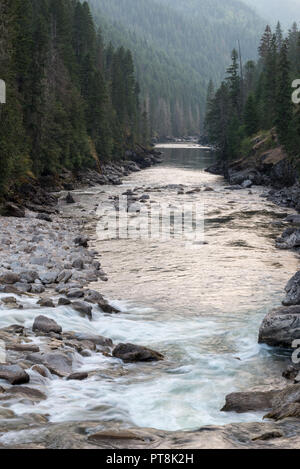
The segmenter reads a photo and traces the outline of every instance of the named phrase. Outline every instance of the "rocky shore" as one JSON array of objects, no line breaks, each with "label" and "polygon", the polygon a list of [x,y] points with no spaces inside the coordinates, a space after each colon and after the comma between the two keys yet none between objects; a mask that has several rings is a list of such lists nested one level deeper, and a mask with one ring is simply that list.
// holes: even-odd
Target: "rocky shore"
[{"label": "rocky shore", "polygon": [[[160,154],[154,150],[150,153],[127,155],[129,161],[105,166],[101,174],[91,170],[75,176],[65,171],[55,186],[47,186],[53,190],[63,189],[62,193],[51,193],[40,184],[27,182],[19,192],[2,206],[3,215],[0,219],[0,306],[1,324],[7,324],[0,331],[0,415],[1,424],[0,440],[13,431],[31,430],[45,424],[50,425],[44,415],[26,413],[18,417],[10,408],[12,404],[33,404],[47,399],[44,382],[51,379],[72,380],[84,380],[89,378],[89,373],[79,371],[81,359],[98,353],[122,363],[148,362],[164,360],[163,355],[150,349],[132,344],[116,344],[108,337],[65,330],[52,316],[60,317],[65,310],[74,320],[78,314],[92,322],[95,314],[111,315],[120,312],[98,291],[89,287],[93,282],[108,281],[107,274],[101,269],[101,254],[91,246],[89,234],[95,231],[96,205],[87,211],[70,191],[76,188],[98,186],[110,184],[122,184],[122,177],[160,162]],[[91,197],[89,207],[94,202]]]}]

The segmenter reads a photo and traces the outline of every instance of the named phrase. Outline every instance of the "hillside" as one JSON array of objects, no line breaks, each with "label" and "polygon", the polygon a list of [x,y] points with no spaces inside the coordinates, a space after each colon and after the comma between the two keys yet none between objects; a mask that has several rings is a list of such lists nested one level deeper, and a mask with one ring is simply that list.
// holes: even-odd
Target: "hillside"
[{"label": "hillside", "polygon": [[132,50],[143,97],[150,115],[153,129],[162,135],[171,134],[175,135],[199,132],[203,118],[207,85],[211,77],[217,85],[224,75],[224,70],[230,61],[230,52],[240,39],[244,59],[255,58],[258,44],[257,40],[264,27],[265,23],[255,12],[238,0],[222,1],[224,0],[151,0],[89,0],[98,23],[102,26],[105,41],[115,45],[124,44]]},{"label": "hillside", "polygon": [[256,11],[268,21],[274,25],[279,19],[284,28],[288,28],[295,20],[298,24],[300,21],[300,0],[284,0],[286,1],[278,0],[245,0],[243,1],[251,7],[256,9]]}]

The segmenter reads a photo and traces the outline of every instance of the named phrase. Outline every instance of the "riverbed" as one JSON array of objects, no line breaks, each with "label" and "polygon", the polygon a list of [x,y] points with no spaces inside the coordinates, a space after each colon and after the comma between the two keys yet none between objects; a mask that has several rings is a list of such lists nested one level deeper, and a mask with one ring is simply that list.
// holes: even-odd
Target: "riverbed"
[{"label": "riverbed", "polygon": [[[105,186],[74,192],[84,210],[106,203],[112,197],[128,191],[149,196],[145,205],[149,207],[161,204],[177,208],[185,204],[204,204],[204,241],[190,246],[179,236],[160,239],[100,239],[93,233],[93,244],[102,254],[102,266],[110,280],[91,285],[106,296],[122,312],[114,315],[95,313],[92,321],[65,307],[47,310],[47,316],[53,318],[66,330],[99,334],[112,338],[114,342],[129,342],[150,347],[164,354],[166,361],[150,364],[123,364],[118,360],[98,354],[84,358],[78,356],[77,371],[98,372],[82,382],[68,381],[53,378],[43,382],[43,390],[47,395],[47,400],[31,405],[20,403],[10,406],[17,415],[30,412],[47,415],[50,422],[85,421],[100,421],[102,425],[115,423],[122,427],[145,427],[164,430],[193,430],[206,425],[223,425],[234,422],[249,422],[262,420],[263,413],[238,414],[220,412],[227,393],[282,383],[278,377],[286,362],[285,353],[257,344],[258,329],[262,319],[269,310],[280,305],[284,292],[284,286],[297,269],[298,261],[294,253],[275,249],[275,239],[282,231],[282,221],[289,212],[268,202],[263,196],[264,188],[258,187],[236,191],[228,190],[223,178],[206,173],[204,169],[214,160],[214,155],[198,146],[164,148],[164,164],[127,176],[122,186]],[[29,327],[36,314],[35,310],[30,308],[13,319]],[[8,326],[8,315],[1,315],[0,327]]]}]

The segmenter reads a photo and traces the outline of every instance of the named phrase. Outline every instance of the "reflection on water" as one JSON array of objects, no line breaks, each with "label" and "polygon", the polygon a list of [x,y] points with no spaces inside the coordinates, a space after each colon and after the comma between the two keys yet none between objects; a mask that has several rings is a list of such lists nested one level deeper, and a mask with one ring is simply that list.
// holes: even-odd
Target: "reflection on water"
[{"label": "reflection on water", "polygon": [[[102,264],[110,279],[107,283],[100,282],[96,287],[109,298],[113,298],[123,312],[114,316],[98,314],[91,323],[67,308],[47,311],[47,315],[58,321],[65,330],[75,330],[98,333],[112,338],[116,342],[131,342],[152,347],[165,354],[167,360],[158,364],[144,364],[126,365],[100,355],[80,359],[78,363],[82,370],[102,370],[84,382],[64,381],[55,379],[47,385],[48,400],[35,405],[30,409],[19,404],[14,407],[15,412],[41,412],[49,414],[52,421],[81,420],[118,421],[124,426],[135,425],[169,430],[197,428],[204,425],[257,420],[263,416],[259,414],[225,414],[220,412],[226,393],[269,383],[283,366],[284,357],[279,353],[257,344],[258,327],[265,313],[271,308],[280,304],[284,285],[297,268],[297,261],[293,253],[275,250],[274,239],[282,230],[275,222],[284,216],[284,210],[266,202],[261,196],[263,188],[235,192],[226,190],[223,179],[203,171],[213,160],[213,156],[201,149],[165,149],[164,164],[130,176],[122,187],[106,188],[100,199],[106,201],[110,193],[121,194],[127,189],[141,188],[140,194],[147,190],[152,202],[162,202],[177,205],[182,203],[203,200],[205,204],[205,244],[195,249],[187,249],[180,239],[147,241],[127,240],[98,241],[98,247],[103,256]],[[32,323],[33,313],[28,311],[28,324]],[[192,188],[201,188],[201,192],[187,193]],[[203,192],[209,186],[212,190]]]}]

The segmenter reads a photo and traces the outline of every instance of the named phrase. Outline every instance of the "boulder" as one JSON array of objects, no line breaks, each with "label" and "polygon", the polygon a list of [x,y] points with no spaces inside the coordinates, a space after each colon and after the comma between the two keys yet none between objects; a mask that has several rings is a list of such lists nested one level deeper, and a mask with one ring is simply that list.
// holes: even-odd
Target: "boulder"
[{"label": "boulder", "polygon": [[78,312],[86,315],[90,317],[92,317],[92,307],[87,302],[83,301],[77,301],[72,303],[72,307]]},{"label": "boulder", "polygon": [[59,274],[57,273],[59,272],[50,271],[48,272],[47,272],[39,274],[39,278],[44,285],[47,285],[56,283]]},{"label": "boulder", "polygon": [[24,386],[16,386],[7,390],[7,394],[12,395],[16,395],[19,397],[23,397],[31,400],[37,402],[42,400],[46,400],[46,395],[40,391],[36,389],[31,388]]},{"label": "boulder", "polygon": [[37,219],[52,223],[53,220],[52,219],[48,214],[43,213],[39,213],[37,217],[36,217]]},{"label": "boulder", "polygon": [[3,379],[7,381],[12,385],[19,385],[28,383],[30,380],[29,375],[18,365],[0,365],[0,379]]},{"label": "boulder", "polygon": [[71,301],[69,299],[65,298],[61,297],[63,298],[59,298],[58,302],[58,306],[67,306],[71,304]]},{"label": "boulder", "polygon": [[53,374],[60,377],[65,377],[69,376],[72,372],[72,360],[68,354],[60,352],[54,353],[36,353],[28,355],[25,359],[35,364],[39,364],[43,365]]},{"label": "boulder", "polygon": [[[59,283],[65,283],[65,284],[69,282],[69,281],[72,277],[72,272],[71,272],[67,270],[63,270],[58,276],[56,281]],[[72,266],[71,267],[72,269]]]},{"label": "boulder", "polygon": [[226,396],[226,402],[225,406],[220,410],[223,412],[229,412],[244,413],[254,411],[264,411],[272,408],[272,399],[276,396],[276,391],[271,391],[269,392],[244,392],[232,393]]},{"label": "boulder", "polygon": [[6,202],[3,208],[3,212],[2,210],[3,215],[9,217],[24,218],[25,216],[25,209],[15,204],[10,202]]},{"label": "boulder", "polygon": [[113,343],[111,339],[96,335],[81,333],[75,333],[74,336],[78,341],[91,342],[96,345],[103,347],[110,347],[114,344]]},{"label": "boulder", "polygon": [[82,298],[84,297],[84,293],[83,290],[77,289],[73,288],[75,289],[71,289],[67,294],[67,297],[72,299],[75,298]]},{"label": "boulder", "polygon": [[17,283],[20,282],[20,275],[12,272],[8,272],[1,275],[0,276],[0,283],[8,285],[12,285]]},{"label": "boulder", "polygon": [[67,195],[65,200],[67,204],[75,204],[75,201],[73,197],[70,193],[70,191]]},{"label": "boulder", "polygon": [[285,290],[287,294],[285,299],[283,301],[283,305],[287,306],[296,305],[300,305],[300,271],[298,271],[290,280],[287,285],[286,284]]},{"label": "boulder", "polygon": [[57,333],[61,333],[62,329],[54,320],[47,317],[41,315],[36,318],[33,325],[33,331],[48,333],[52,332]]},{"label": "boulder", "polygon": [[28,271],[24,271],[20,272],[20,275],[21,281],[25,281],[29,283],[34,283],[39,277],[38,273],[36,271],[26,270]]},{"label": "boulder", "polygon": [[42,307],[46,307],[53,308],[55,307],[55,305],[52,299],[43,298],[41,299],[36,303]]},{"label": "boulder", "polygon": [[160,361],[164,359],[163,355],[157,352],[142,346],[138,346],[133,344],[123,344],[121,343],[114,348],[113,352],[113,356],[122,360],[126,363],[135,362],[143,362]]},{"label": "boulder", "polygon": [[74,269],[83,270],[84,268],[84,260],[80,258],[79,258],[75,260],[74,261],[72,265],[72,266]]},{"label": "boulder", "polygon": [[259,343],[263,343],[270,346],[291,348],[293,341],[300,338],[300,306],[291,306],[289,307],[284,307],[276,309],[267,315],[262,322],[259,332]]}]

